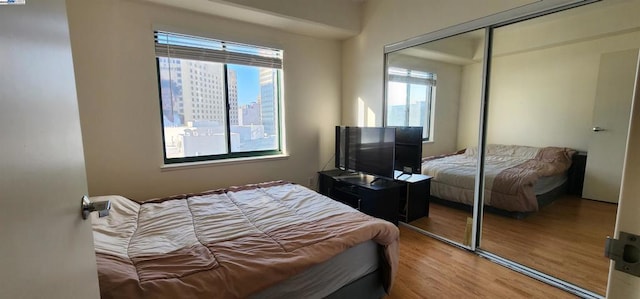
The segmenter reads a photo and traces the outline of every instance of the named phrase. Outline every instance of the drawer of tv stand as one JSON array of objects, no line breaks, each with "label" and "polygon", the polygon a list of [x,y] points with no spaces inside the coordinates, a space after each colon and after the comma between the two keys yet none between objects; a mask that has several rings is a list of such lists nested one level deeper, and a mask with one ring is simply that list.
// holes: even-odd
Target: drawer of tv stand
[{"label": "drawer of tv stand", "polygon": [[365,213],[369,213],[372,212],[370,208],[371,202],[373,198],[366,196],[366,191],[356,186],[350,185],[344,185],[336,184],[330,191],[329,197],[335,200],[339,201],[352,207]]}]

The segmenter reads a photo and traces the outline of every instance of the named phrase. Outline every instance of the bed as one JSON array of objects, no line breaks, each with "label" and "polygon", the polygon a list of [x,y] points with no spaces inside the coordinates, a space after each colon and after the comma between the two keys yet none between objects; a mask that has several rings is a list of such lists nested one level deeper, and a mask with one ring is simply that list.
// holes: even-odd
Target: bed
[{"label": "bed", "polygon": [[155,199],[143,202],[136,202],[120,196],[107,196],[93,197],[93,201],[110,200],[112,205],[109,217],[92,216],[93,230],[101,298],[347,298],[355,296],[379,298],[390,291],[398,262],[398,228],[389,222],[366,215],[300,185],[279,181]]},{"label": "bed", "polygon": [[[485,163],[485,186],[484,201],[485,207],[493,208],[499,212],[513,213],[518,217],[538,210],[542,205],[547,203],[561,193],[567,179],[567,172],[570,167],[574,150],[560,147],[545,147],[541,148],[528,146],[491,144],[486,146]],[[432,177],[431,188],[431,197],[444,201],[469,206],[473,205],[478,154],[477,148],[473,147],[452,154],[423,158],[422,173]]]}]

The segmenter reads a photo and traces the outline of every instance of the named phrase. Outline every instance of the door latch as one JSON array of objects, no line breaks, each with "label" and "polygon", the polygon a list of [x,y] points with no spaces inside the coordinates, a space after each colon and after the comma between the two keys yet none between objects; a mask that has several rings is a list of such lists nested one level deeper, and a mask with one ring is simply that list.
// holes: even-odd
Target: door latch
[{"label": "door latch", "polygon": [[615,269],[635,276],[640,277],[640,236],[624,232],[620,232],[619,239],[614,239],[610,237],[607,237],[605,247],[605,256],[614,261],[615,261]]},{"label": "door latch", "polygon": [[81,208],[82,218],[86,220],[91,212],[97,211],[99,217],[104,217],[109,215],[109,211],[111,204],[109,200],[105,201],[92,202],[86,195],[82,197]]}]

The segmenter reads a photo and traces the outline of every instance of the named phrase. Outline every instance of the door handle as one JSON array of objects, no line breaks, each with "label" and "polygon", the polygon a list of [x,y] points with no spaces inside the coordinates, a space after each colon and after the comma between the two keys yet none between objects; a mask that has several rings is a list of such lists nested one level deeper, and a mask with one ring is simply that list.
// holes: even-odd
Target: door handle
[{"label": "door handle", "polygon": [[592,131],[596,132],[605,131],[605,129],[595,126],[597,127],[593,127],[592,130]]},{"label": "door handle", "polygon": [[92,202],[86,195],[81,198],[81,210],[82,218],[86,220],[91,212],[96,211],[98,212],[99,217],[104,217],[109,215],[109,211],[111,206],[110,200],[94,202]]}]

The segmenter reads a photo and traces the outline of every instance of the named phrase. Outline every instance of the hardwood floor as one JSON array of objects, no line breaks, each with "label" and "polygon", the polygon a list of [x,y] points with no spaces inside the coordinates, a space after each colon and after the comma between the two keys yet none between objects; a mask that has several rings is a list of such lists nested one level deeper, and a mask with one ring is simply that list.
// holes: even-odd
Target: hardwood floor
[{"label": "hardwood floor", "polygon": [[[605,294],[609,262],[603,255],[606,235],[613,235],[617,205],[584,199],[574,196],[564,196],[539,211],[523,219],[515,219],[488,213],[484,215],[483,237],[480,248],[575,284],[600,294]],[[462,243],[465,229],[466,218],[471,216],[470,213],[431,203],[430,210],[430,217],[425,217],[412,222],[411,224],[454,241]]]},{"label": "hardwood floor", "polygon": [[430,203],[430,208],[429,217],[423,217],[411,222],[410,224],[427,231],[432,232],[447,239],[463,244],[464,237],[467,218],[472,216],[471,212],[455,209],[442,205]]},{"label": "hardwood floor", "polygon": [[475,254],[452,246],[401,226],[400,231],[400,262],[397,276],[388,299],[433,298],[577,298],[568,293],[513,271],[480,257]]}]

